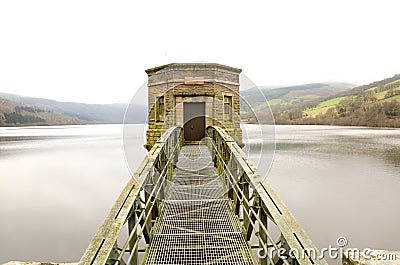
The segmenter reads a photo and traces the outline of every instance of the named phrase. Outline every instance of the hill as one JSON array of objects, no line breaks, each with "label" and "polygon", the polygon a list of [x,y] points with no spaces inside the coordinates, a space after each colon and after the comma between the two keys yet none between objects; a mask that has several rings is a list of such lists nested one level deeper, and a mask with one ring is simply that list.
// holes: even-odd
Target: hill
[{"label": "hill", "polygon": [[[345,92],[354,87],[352,84],[335,82],[337,83],[313,83],[294,86],[274,88],[261,87],[257,88],[252,88],[240,92],[242,97],[241,108],[241,119],[254,119],[252,111],[250,109],[250,105],[253,109],[258,117],[262,116],[264,110],[270,106],[274,113],[278,113],[293,109],[303,109],[307,106],[316,104],[321,101]],[[268,101],[268,105],[265,101],[266,98]]]},{"label": "hill", "polygon": [[0,98],[0,126],[9,126],[32,125],[58,125],[77,124],[81,124],[84,122],[77,118],[64,115],[29,105],[15,102],[2,98]]},{"label": "hill", "polygon": [[396,75],[392,77],[354,88],[314,104],[310,104],[302,109],[294,108],[275,114],[277,123],[286,124],[317,124],[340,125],[374,126],[387,127],[400,127],[400,75]]},{"label": "hill", "polygon": [[[118,123],[123,123],[124,116],[127,104],[118,103],[116,104],[90,104],[70,102],[64,102],[40,98],[29,97],[25,97],[17,95],[4,93],[0,93],[0,125],[5,126],[34,125],[53,125],[76,124]],[[147,106],[135,105],[135,116],[129,117],[128,123],[144,123],[147,116]]]}]

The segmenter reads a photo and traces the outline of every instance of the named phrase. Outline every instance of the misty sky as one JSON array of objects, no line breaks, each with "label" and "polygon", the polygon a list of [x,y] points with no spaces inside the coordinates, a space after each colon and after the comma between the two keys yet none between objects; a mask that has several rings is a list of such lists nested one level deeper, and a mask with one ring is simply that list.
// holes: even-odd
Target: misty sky
[{"label": "misty sky", "polygon": [[362,84],[389,77],[400,72],[399,1],[255,1],[98,1],[71,1],[41,0],[29,1],[1,0],[0,5],[0,92],[4,92],[69,101],[96,103],[128,102],[136,90],[146,79],[145,69],[171,62],[187,62],[200,61],[215,62],[241,68],[256,84],[276,86],[326,81],[338,81]]}]

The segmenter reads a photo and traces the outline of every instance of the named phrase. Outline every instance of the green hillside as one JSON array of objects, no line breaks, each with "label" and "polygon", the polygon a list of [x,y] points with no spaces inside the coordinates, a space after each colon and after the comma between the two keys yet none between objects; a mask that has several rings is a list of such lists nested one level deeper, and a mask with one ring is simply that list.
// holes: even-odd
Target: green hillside
[{"label": "green hillside", "polygon": [[352,97],[350,96],[344,96],[340,97],[337,97],[320,102],[319,104],[313,107],[305,108],[304,112],[303,110],[303,115],[307,117],[316,117],[316,116],[325,114],[330,108],[334,107],[339,104],[342,100],[349,99]]},{"label": "green hillside", "polygon": [[[354,87],[354,85],[346,83],[314,83],[295,86],[275,88],[271,89],[265,87],[253,88],[240,92],[242,97],[241,108],[241,118],[255,122],[254,111],[261,123],[263,114],[271,108],[274,113],[279,113],[291,109],[304,109],[305,107],[318,104],[322,100],[335,96],[339,93],[343,93]],[[268,103],[265,102],[267,98]]]},{"label": "green hillside", "polygon": [[298,109],[292,108],[279,113],[275,113],[275,117],[278,123],[287,124],[318,124],[341,125],[383,126],[392,127],[400,127],[400,74],[395,76],[363,86],[357,87],[346,92],[330,98],[308,106],[302,109]]}]

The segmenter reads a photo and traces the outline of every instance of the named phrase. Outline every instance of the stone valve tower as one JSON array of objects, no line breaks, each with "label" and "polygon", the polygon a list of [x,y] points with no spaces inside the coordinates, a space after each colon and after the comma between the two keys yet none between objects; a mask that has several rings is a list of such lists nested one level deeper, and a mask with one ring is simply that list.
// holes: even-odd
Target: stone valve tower
[{"label": "stone valve tower", "polygon": [[184,144],[199,143],[205,136],[205,131],[208,126],[213,125],[219,126],[226,130],[240,146],[242,144],[242,132],[240,126],[240,108],[239,81],[240,69],[214,63],[173,63],[145,70],[148,76],[148,105],[149,107],[148,118],[147,142],[145,147],[149,150],[164,132],[169,128],[173,126],[180,126],[184,128]]}]

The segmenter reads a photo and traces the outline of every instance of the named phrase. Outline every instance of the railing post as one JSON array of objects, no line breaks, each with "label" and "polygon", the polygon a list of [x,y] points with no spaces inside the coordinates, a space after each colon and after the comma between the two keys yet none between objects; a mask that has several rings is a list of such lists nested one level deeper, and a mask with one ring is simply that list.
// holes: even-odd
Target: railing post
[{"label": "railing post", "polygon": [[237,177],[238,180],[232,188],[236,188],[237,190],[237,192],[234,192],[233,209],[236,215],[239,215],[240,211],[240,207],[242,198],[242,196],[239,190],[241,190],[243,186],[241,182],[242,182],[242,177]]},{"label": "railing post", "polygon": [[132,255],[131,261],[129,265],[137,265],[138,261],[138,243],[135,248],[134,246],[135,244],[138,239],[137,232],[137,228],[134,229],[135,226],[137,222],[136,209],[137,211],[137,203],[135,202],[134,206],[130,215],[128,219],[128,235],[133,234],[132,238],[129,242],[130,255]]},{"label": "railing post", "polygon": [[[248,225],[246,228],[246,232],[245,237],[246,235],[246,239],[248,242],[251,238],[252,233],[255,228],[252,224],[254,224],[257,218],[256,214],[257,215],[260,208],[258,203],[259,201],[258,195],[257,197],[253,198],[253,205],[250,205],[249,209],[249,217],[250,220]],[[253,209],[253,211],[250,210],[251,209]]]},{"label": "railing post", "polygon": [[[150,242],[150,235],[151,227],[148,227],[148,223],[145,223],[145,218],[143,218],[139,219],[141,220],[137,219],[138,220],[143,231],[143,235],[147,244],[148,243]],[[136,211],[137,216],[141,216],[140,215],[144,210],[146,216],[149,214],[147,209],[146,208],[138,207]],[[143,200],[146,200],[148,196],[148,192],[144,191],[145,195],[144,194],[145,199]],[[139,205],[142,203],[138,204]]]},{"label": "railing post", "polygon": [[[265,248],[263,247],[268,245],[268,239],[266,233],[262,228],[260,224],[259,226],[259,234],[260,238],[259,247],[264,249],[264,256],[262,259],[260,256],[260,265],[267,265],[268,263],[267,254],[268,256],[268,248]],[[268,229],[267,222],[268,224],[267,218],[267,214],[266,214],[264,209],[260,208],[259,211],[259,217],[261,221],[261,222],[267,230]],[[262,204],[262,203],[260,200],[259,203],[260,207]]]},{"label": "railing post", "polygon": [[[246,183],[243,183],[243,209],[244,207],[243,212],[244,212],[243,217],[244,220],[243,223],[245,231],[246,235],[247,234],[247,230],[250,224],[249,213],[250,213],[250,206],[248,202],[249,202],[249,185],[246,181]],[[247,212],[248,214],[246,214]]]},{"label": "railing post", "polygon": [[[115,263],[115,261],[118,261],[119,251],[118,253],[117,243],[115,243],[108,258],[106,262],[106,265],[111,265]],[[120,262],[121,265],[125,265],[125,262],[121,261]]]}]

